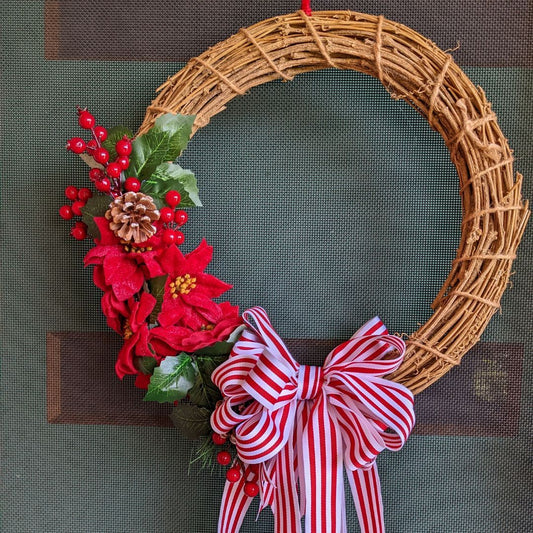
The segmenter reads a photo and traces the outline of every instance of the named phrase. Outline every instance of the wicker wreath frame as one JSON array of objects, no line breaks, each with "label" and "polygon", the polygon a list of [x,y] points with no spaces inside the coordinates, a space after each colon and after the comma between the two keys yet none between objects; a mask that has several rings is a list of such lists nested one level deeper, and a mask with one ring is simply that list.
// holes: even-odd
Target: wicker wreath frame
[{"label": "wicker wreath frame", "polygon": [[209,123],[211,117],[224,110],[227,102],[254,87],[276,79],[290,81],[299,73],[330,68],[359,71],[378,78],[394,99],[403,99],[426,118],[430,126],[442,136],[458,173],[462,208],[461,240],[450,272],[432,305],[434,312],[427,322],[409,336],[404,363],[390,378],[405,385],[415,393],[421,392],[460,362],[465,353],[477,342],[492,316],[500,307],[501,297],[509,282],[512,264],[529,216],[528,204],[521,196],[522,175],[513,173],[512,152],[482,89],[474,85],[449,54],[410,28],[380,16],[344,11],[313,12],[311,16],[298,12],[265,20],[244,29],[189,61],[186,66],[157,89],[158,95],[148,108],[138,134],[146,132],[160,114],[169,112],[196,115],[193,132]]}]

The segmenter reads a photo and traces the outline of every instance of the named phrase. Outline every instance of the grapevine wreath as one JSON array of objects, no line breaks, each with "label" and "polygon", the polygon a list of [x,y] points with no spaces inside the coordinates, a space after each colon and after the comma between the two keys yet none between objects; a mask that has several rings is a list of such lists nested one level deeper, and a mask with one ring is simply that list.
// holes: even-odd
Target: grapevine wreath
[{"label": "grapevine wreath", "polygon": [[[64,195],[73,202],[60,208],[61,217],[68,220],[81,216],[70,232],[78,241],[90,236],[95,244],[85,256],[85,265],[93,265],[94,283],[103,291],[102,308],[110,327],[125,339],[116,363],[117,375],[136,374],[136,386],[147,389],[145,399],[175,404],[171,418],[188,437],[203,438],[201,454],[215,453],[218,463],[229,466],[219,520],[219,532],[237,532],[253,496],[260,497],[260,509],[271,506],[277,532],[300,531],[300,518],[305,515],[306,532],[345,531],[343,471],[347,472],[362,531],[384,531],[383,516],[375,458],[385,448],[396,450],[402,447],[414,424],[413,396],[433,383],[454,366],[477,341],[500,304],[530,211],[521,196],[522,175],[513,176],[513,155],[481,88],[475,87],[447,53],[411,29],[378,16],[345,11],[313,12],[305,2],[301,11],[263,21],[246,28],[193,59],[160,87],[136,136],[123,127],[108,129],[98,125],[89,110],[78,109],[78,124],[92,134],[89,141],[74,136],[66,145],[90,165],[89,177],[96,190],[68,186]],[[212,259],[212,249],[204,239],[191,253],[181,253],[188,208],[201,205],[194,175],[174,162],[196,130],[205,126],[231,99],[275,78],[288,81],[300,73],[327,68],[349,69],[377,77],[394,99],[403,99],[425,117],[444,140],[458,172],[463,212],[460,243],[450,274],[434,300],[432,317],[405,341],[388,333],[378,317],[366,323],[352,338],[331,351],[322,367],[302,366],[293,359],[262,308],[256,307],[239,314],[238,307],[219,299],[231,286],[204,271]]]}]

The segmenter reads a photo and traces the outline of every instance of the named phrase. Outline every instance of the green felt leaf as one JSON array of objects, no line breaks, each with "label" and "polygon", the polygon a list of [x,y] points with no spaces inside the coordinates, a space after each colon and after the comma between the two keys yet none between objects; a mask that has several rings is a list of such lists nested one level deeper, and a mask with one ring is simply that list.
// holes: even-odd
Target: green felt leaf
[{"label": "green felt leaf", "polygon": [[156,303],[152,312],[149,318],[150,323],[155,323],[158,315],[161,310],[163,300],[164,292],[166,282],[168,275],[162,275],[149,280],[150,293],[156,298]]},{"label": "green felt leaf", "polygon": [[132,140],[133,134],[130,129],[124,126],[117,126],[108,130],[108,135],[105,141],[102,142],[102,146],[109,152],[110,156],[109,160],[114,161],[117,157],[117,153],[115,147],[116,142],[121,139],[125,136]]},{"label": "green felt leaf", "polygon": [[202,205],[198,195],[198,190],[195,177],[193,172],[183,168],[176,164],[167,162],[159,165],[155,170],[149,179],[142,182],[141,191],[155,198],[163,198],[168,191],[175,190],[181,194],[181,201],[178,207],[193,207]]},{"label": "green felt leaf", "polygon": [[100,238],[100,233],[97,226],[94,221],[94,217],[103,217],[108,209],[111,202],[112,202],[112,198],[109,196],[101,194],[97,194],[89,198],[85,206],[81,208],[82,216],[82,220],[87,226],[87,233],[93,238]]},{"label": "green felt leaf", "polygon": [[230,353],[234,343],[223,341],[219,341],[214,344],[198,350],[195,353],[195,355],[200,356],[221,356],[226,355],[226,356]]},{"label": "green felt leaf", "polygon": [[157,118],[153,127],[146,133],[134,139],[132,143],[133,148],[130,157],[130,164],[127,174],[136,176],[141,180],[149,178],[161,163],[175,160],[185,148],[191,134],[194,116],[166,114]]},{"label": "green felt leaf", "polygon": [[173,410],[170,416],[174,424],[184,436],[192,440],[211,434],[210,422],[211,410],[198,406],[185,403],[179,403]]},{"label": "green felt leaf", "polygon": [[135,359],[136,367],[144,374],[152,374],[155,367],[157,363],[155,358],[146,356],[138,357]]},{"label": "green felt leaf", "polygon": [[189,397],[192,402],[197,405],[214,409],[218,401],[222,399],[220,391],[213,383],[211,379],[211,375],[214,370],[228,358],[227,355],[213,357],[207,356],[199,357],[195,357],[195,361],[198,369],[198,371],[194,385],[189,392]]},{"label": "green felt leaf", "polygon": [[158,401],[159,403],[172,402],[179,400],[185,397],[190,389],[194,384],[197,372],[196,366],[191,357],[183,352],[175,356],[166,357],[154,371],[144,401]]}]

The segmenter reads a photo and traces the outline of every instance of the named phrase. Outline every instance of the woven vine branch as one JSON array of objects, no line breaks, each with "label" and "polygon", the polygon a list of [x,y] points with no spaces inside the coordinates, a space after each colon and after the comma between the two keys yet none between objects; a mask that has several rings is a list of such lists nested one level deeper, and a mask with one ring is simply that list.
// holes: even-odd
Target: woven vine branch
[{"label": "woven vine branch", "polygon": [[459,176],[463,215],[460,244],[449,275],[435,299],[431,318],[409,337],[406,357],[401,368],[390,377],[418,393],[433,383],[454,366],[459,364],[464,354],[477,342],[492,316],[499,308],[502,295],[508,284],[512,264],[529,216],[528,203],[523,201],[521,194],[522,175],[513,173],[513,155],[482,89],[475,87],[450,56],[429,40],[407,27],[383,17],[345,11],[313,12],[311,17],[301,11],[260,22],[217,44],[189,62],[185,67],[159,87],[157,97],[148,108],[138,134],[146,132],[160,114],[169,112],[196,115],[194,131],[208,124],[211,117],[225,109],[225,103],[254,87],[276,79],[290,81],[299,73],[329,68],[354,70],[377,77],[394,99],[403,99],[426,118],[431,127],[443,137]]}]

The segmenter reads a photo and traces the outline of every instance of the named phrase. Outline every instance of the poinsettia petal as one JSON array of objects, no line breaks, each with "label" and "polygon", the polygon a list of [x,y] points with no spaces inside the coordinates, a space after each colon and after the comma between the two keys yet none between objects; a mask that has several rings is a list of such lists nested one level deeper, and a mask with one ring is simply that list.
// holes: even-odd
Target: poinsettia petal
[{"label": "poinsettia petal", "polygon": [[106,284],[105,279],[104,271],[102,266],[98,265],[96,265],[93,269],[93,281],[95,285],[99,288],[104,291],[108,291],[110,289],[109,285]]},{"label": "poinsettia petal", "polygon": [[141,271],[139,269],[132,277],[122,280],[112,285],[112,289],[116,297],[120,300],[127,300],[136,294],[141,289],[145,279]]},{"label": "poinsettia petal", "polygon": [[130,259],[126,253],[122,253],[118,255],[107,255],[104,259],[103,264],[105,276],[105,280],[107,284],[111,285],[134,275],[139,268],[135,260]]},{"label": "poinsettia petal", "polygon": [[[218,305],[210,299],[201,294],[191,290],[191,293],[182,295],[182,298],[185,303],[196,310],[202,317],[204,317],[207,323],[214,324],[222,318],[222,313]],[[190,324],[184,324],[188,326]]]},{"label": "poinsettia petal", "polygon": [[173,278],[180,274],[179,273],[185,261],[185,257],[176,245],[170,245],[169,247],[162,249],[158,255],[159,262],[162,268],[164,273],[170,274]]},{"label": "poinsettia petal", "polygon": [[149,316],[155,306],[157,301],[155,297],[149,293],[143,292],[138,302],[136,302],[134,310],[130,318],[130,325],[133,331],[141,326],[146,324],[146,320]]},{"label": "poinsettia petal", "polygon": [[187,254],[185,257],[187,263],[187,267],[190,273],[196,274],[204,271],[208,264],[211,262],[213,253],[213,247],[207,244],[207,240],[203,239],[202,240],[196,249]]},{"label": "poinsettia petal", "polygon": [[197,288],[204,294],[211,298],[215,298],[221,295],[225,292],[232,288],[233,286],[224,282],[212,275],[204,273],[200,273],[202,274],[197,274]]},{"label": "poinsettia petal", "polygon": [[118,377],[121,379],[127,374],[137,374],[137,369],[135,368],[133,356],[133,351],[136,341],[135,335],[129,339],[125,341],[119,353],[115,366],[115,371]]},{"label": "poinsettia petal", "polygon": [[134,381],[134,386],[140,389],[147,389],[150,382],[151,376],[150,374],[139,373],[136,378],[135,383]]},{"label": "poinsettia petal", "polygon": [[122,335],[122,330],[123,318],[129,316],[130,311],[128,305],[124,302],[117,299],[112,291],[108,291],[102,296],[101,303],[102,310],[106,318],[106,320],[109,327],[118,333]]},{"label": "poinsettia petal", "polygon": [[109,226],[109,221],[104,217],[94,217],[94,222],[98,228],[100,234],[100,238],[96,242],[100,245],[111,245],[120,244],[120,240],[112,231]]},{"label": "poinsettia petal", "polygon": [[150,279],[151,278],[160,276],[164,274],[163,269],[160,264],[156,259],[157,253],[153,251],[147,252],[136,254],[136,259],[139,264],[144,264],[148,271]]}]

